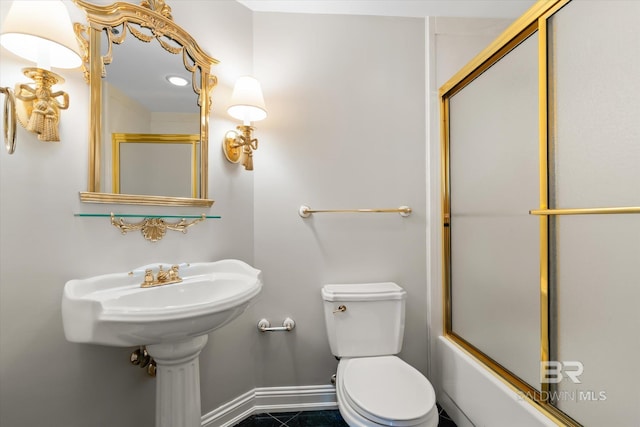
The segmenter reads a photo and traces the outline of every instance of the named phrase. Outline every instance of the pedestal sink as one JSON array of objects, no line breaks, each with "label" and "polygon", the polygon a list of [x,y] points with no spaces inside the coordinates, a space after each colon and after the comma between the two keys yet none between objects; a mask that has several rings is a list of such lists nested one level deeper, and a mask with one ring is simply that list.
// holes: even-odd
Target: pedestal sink
[{"label": "pedestal sink", "polygon": [[192,264],[179,270],[182,282],[153,287],[141,288],[144,272],[149,269],[156,273],[161,265],[171,267],[169,263],[142,266],[131,273],[116,273],[69,281],[65,284],[62,301],[62,314],[65,337],[70,342],[120,346],[145,346],[157,363],[156,427],[201,427],[199,371],[199,353],[208,341],[208,333],[223,326],[241,314],[262,289],[261,272],[240,260],[222,260],[214,262]]}]

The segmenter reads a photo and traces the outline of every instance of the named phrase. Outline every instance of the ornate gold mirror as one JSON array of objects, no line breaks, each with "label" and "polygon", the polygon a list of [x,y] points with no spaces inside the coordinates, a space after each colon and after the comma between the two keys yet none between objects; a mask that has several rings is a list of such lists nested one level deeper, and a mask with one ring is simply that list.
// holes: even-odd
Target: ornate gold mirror
[{"label": "ornate gold mirror", "polygon": [[[172,20],[170,7],[162,0],[145,0],[139,5],[119,2],[104,6],[89,3],[83,0],[73,0],[86,13],[88,25],[75,24],[75,31],[84,49],[84,73],[90,87],[90,126],[88,191],[79,193],[83,202],[210,207],[214,201],[207,198],[208,170],[208,123],[211,104],[211,92],[218,80],[211,73],[211,66],[219,63],[203,51],[192,37]],[[116,188],[116,173],[123,162],[138,162],[140,166],[166,172],[165,177],[190,175],[194,181],[188,194],[179,195],[170,189],[162,190],[156,183],[138,182],[128,190]],[[144,144],[144,155],[131,160],[121,151],[116,164],[111,143],[115,134],[146,134],[149,142]],[[154,158],[162,157],[158,152],[166,150],[166,137],[167,135],[195,134],[189,156],[154,162]],[[183,87],[172,86],[167,80],[174,76],[182,77],[187,84]],[[136,180],[152,179],[153,174],[136,174]],[[144,188],[155,188],[147,192]]]}]

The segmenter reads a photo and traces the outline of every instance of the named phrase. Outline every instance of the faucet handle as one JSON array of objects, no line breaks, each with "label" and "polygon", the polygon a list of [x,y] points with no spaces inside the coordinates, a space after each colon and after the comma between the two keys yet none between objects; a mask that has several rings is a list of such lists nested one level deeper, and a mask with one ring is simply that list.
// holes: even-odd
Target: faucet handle
[{"label": "faucet handle", "polygon": [[179,265],[173,265],[169,271],[169,280],[177,280],[179,279],[179,275],[178,273],[179,269]]},{"label": "faucet handle", "polygon": [[154,280],[154,278],[153,273],[151,269],[146,269],[145,272],[143,285],[149,285],[153,284]]}]

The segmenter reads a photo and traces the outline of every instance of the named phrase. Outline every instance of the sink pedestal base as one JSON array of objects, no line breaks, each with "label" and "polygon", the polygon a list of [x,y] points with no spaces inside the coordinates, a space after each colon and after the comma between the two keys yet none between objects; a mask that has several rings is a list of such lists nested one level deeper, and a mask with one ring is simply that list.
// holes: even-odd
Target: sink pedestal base
[{"label": "sink pedestal base", "polygon": [[208,340],[208,334],[180,342],[147,345],[146,348],[157,364],[156,405],[156,427],[201,427],[201,412],[199,366],[199,355]]}]

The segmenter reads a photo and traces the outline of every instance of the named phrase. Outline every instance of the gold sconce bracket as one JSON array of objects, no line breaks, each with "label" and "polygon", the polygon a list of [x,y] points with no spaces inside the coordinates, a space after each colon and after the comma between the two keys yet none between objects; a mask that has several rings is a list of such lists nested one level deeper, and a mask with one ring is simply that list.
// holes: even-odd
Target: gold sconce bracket
[{"label": "gold sconce bracket", "polygon": [[242,163],[246,170],[253,170],[253,151],[258,149],[258,139],[252,137],[253,127],[248,125],[240,125],[236,127],[241,133],[234,131],[229,131],[225,134],[225,138],[223,144],[223,151],[227,160],[232,163],[239,163],[242,159]]},{"label": "gold sconce bracket", "polygon": [[16,112],[18,122],[27,130],[37,134],[40,141],[59,141],[58,123],[60,111],[69,108],[69,95],[62,91],[52,92],[52,86],[59,83],[64,83],[64,79],[57,74],[40,68],[31,67],[23,69],[24,76],[31,78],[34,83],[19,83],[15,84]]},{"label": "gold sconce bracket", "polygon": [[64,78],[50,71],[34,67],[23,68],[24,75],[33,81],[29,83],[16,83],[13,91],[7,87],[0,88],[0,93],[5,95],[3,123],[5,148],[9,154],[14,154],[16,143],[16,127],[18,123],[28,131],[37,134],[39,140],[45,142],[55,142],[60,141],[58,127],[60,111],[69,108],[69,95],[62,91],[52,92],[52,86],[59,83],[64,83]]},{"label": "gold sconce bracket", "polygon": [[135,231],[140,230],[144,238],[149,241],[154,242],[161,240],[165,235],[167,230],[179,231],[183,233],[187,233],[187,228],[205,220],[207,216],[203,214],[200,218],[189,221],[184,218],[174,223],[166,222],[163,218],[155,217],[144,218],[142,221],[135,223],[126,223],[123,218],[116,219],[115,215],[112,212],[111,217],[111,224],[120,229],[121,233],[125,234],[131,231]]},{"label": "gold sconce bracket", "polygon": [[232,163],[237,163],[241,160],[242,152],[241,147],[235,142],[238,137],[238,133],[235,131],[228,131],[225,135],[223,146],[223,151],[227,160]]}]

